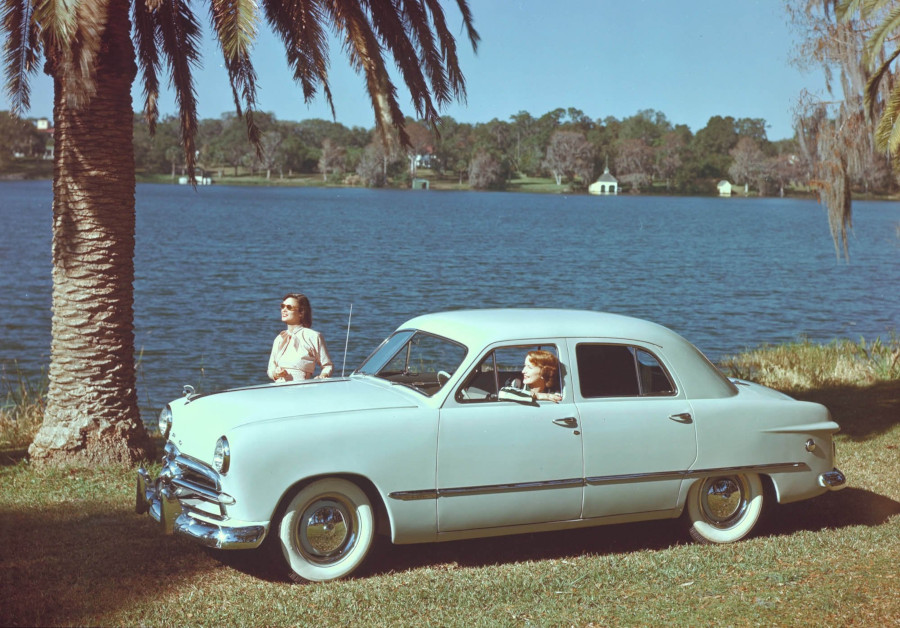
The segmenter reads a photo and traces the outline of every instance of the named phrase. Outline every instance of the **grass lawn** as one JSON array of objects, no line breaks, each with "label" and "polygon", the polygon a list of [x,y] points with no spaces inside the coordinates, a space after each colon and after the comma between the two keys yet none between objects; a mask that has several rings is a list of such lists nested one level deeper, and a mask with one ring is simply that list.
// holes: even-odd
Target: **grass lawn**
[{"label": "grass lawn", "polygon": [[161,536],[150,518],[133,514],[133,470],[38,470],[21,461],[21,448],[0,450],[0,625],[99,625],[500,626],[710,625],[900,626],[900,378],[890,378],[855,385],[837,382],[787,390],[795,397],[825,402],[843,428],[838,437],[838,465],[850,479],[848,489],[775,509],[758,535],[733,545],[703,546],[689,543],[681,521],[676,520],[438,544],[386,547],[353,579],[317,585],[291,585],[256,552],[219,552],[202,549],[183,539]]}]

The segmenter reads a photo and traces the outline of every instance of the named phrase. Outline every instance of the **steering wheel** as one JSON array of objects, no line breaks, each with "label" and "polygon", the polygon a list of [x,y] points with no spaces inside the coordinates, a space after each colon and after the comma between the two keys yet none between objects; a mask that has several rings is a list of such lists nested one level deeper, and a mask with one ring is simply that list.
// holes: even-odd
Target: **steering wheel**
[{"label": "steering wheel", "polygon": [[441,386],[449,380],[451,376],[451,374],[443,370],[437,371],[437,381]]}]

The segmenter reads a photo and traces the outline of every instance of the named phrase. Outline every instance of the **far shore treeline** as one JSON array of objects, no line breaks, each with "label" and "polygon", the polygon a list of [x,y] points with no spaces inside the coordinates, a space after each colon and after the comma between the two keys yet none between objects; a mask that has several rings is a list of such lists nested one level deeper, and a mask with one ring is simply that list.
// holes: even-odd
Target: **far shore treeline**
[{"label": "far shore treeline", "polygon": [[[674,124],[660,111],[647,109],[620,120],[611,116],[594,120],[578,109],[558,108],[536,118],[524,110],[503,120],[472,124],[444,117],[437,133],[421,122],[406,120],[411,146],[386,146],[375,131],[320,119],[287,122],[267,113],[254,114],[261,136],[259,152],[248,142],[245,121],[234,114],[200,120],[197,144],[197,176],[239,183],[241,179],[262,178],[274,182],[315,179],[326,185],[410,186],[415,178],[426,178],[435,186],[480,189],[520,188],[520,182],[547,179],[546,190],[583,191],[607,169],[617,178],[621,192],[715,195],[718,181],[728,180],[739,193],[768,196],[810,192],[814,187],[812,159],[805,154],[803,137],[770,141],[765,119],[714,116],[694,134],[685,124]],[[52,153],[52,128],[38,129],[37,120],[22,120],[0,111],[0,179],[49,176]],[[152,136],[141,114],[134,115],[134,141],[137,176],[146,180],[177,179],[186,174],[178,120],[171,115],[159,121]],[[897,191],[888,161],[875,152],[853,182],[855,193],[885,197]]]}]

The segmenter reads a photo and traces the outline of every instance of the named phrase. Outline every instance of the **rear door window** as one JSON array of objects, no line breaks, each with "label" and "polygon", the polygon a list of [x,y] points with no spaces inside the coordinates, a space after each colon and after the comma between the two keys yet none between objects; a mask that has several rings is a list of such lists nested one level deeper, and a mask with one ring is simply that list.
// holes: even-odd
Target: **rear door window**
[{"label": "rear door window", "polygon": [[576,357],[579,374],[580,390],[582,398],[662,396],[670,396],[676,393],[674,385],[658,358],[645,349],[628,345],[608,344],[591,344],[584,343],[576,345]]}]

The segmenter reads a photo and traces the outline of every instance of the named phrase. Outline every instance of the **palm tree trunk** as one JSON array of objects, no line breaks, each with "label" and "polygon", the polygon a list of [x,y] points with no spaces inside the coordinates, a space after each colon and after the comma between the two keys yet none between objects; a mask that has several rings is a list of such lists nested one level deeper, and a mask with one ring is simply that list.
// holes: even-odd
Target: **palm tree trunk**
[{"label": "palm tree trunk", "polygon": [[135,73],[134,52],[131,41],[127,2],[111,2],[96,77],[96,92],[86,105],[76,107],[70,104],[70,79],[48,60],[48,71],[54,78],[54,114],[56,133],[52,248],[53,310],[49,387],[43,424],[28,452],[35,462],[54,464],[127,464],[152,455],[152,444],[139,417],[134,360],[133,303],[135,216],[131,86]]}]

